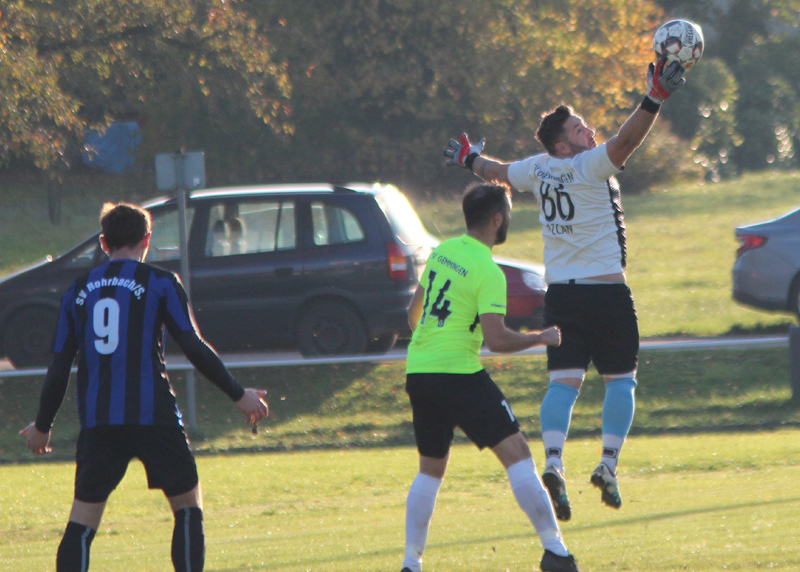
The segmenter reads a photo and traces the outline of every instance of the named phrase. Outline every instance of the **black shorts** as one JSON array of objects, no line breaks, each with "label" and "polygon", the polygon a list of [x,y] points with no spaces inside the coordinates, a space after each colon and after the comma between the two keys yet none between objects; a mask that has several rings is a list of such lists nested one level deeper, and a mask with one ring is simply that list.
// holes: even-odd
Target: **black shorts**
[{"label": "black shorts", "polygon": [[589,363],[593,363],[600,374],[619,374],[634,371],[638,365],[639,333],[637,316],[630,288],[624,284],[552,284],[548,288],[545,298],[544,318],[545,326],[559,325],[562,335],[562,342],[560,347],[547,347],[548,370],[573,369],[588,369]]},{"label": "black shorts", "polygon": [[169,497],[187,493],[196,487],[199,481],[196,464],[188,444],[188,440],[182,428],[177,426],[100,426],[80,431],[76,455],[75,499],[89,503],[105,502],[124,477],[129,463],[134,458],[139,458],[145,467],[149,489],[161,489]]},{"label": "black shorts", "polygon": [[454,427],[459,427],[475,445],[482,449],[495,446],[508,437],[519,432],[519,425],[503,394],[484,369],[473,374],[415,373],[407,375],[406,388],[412,407],[415,438],[420,455],[440,459],[447,457],[454,435]]}]

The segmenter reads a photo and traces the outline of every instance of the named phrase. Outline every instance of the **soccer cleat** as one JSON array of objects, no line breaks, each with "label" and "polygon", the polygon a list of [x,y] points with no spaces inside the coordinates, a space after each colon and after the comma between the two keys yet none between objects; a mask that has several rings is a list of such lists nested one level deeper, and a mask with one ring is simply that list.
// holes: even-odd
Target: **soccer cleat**
[{"label": "soccer cleat", "polygon": [[540,570],[543,572],[581,572],[577,565],[577,564],[573,555],[563,556],[559,556],[549,550],[546,549],[540,563]]},{"label": "soccer cleat", "polygon": [[412,572],[410,568],[406,567],[405,567],[400,571],[403,572]]},{"label": "soccer cleat", "polygon": [[601,490],[601,501],[611,508],[618,509],[621,507],[622,501],[618,486],[616,475],[604,463],[600,463],[591,475],[591,484]]},{"label": "soccer cleat", "polygon": [[551,498],[557,518],[562,521],[568,521],[571,517],[571,506],[567,495],[565,479],[561,470],[555,465],[548,465],[542,475],[542,482],[547,489]]}]

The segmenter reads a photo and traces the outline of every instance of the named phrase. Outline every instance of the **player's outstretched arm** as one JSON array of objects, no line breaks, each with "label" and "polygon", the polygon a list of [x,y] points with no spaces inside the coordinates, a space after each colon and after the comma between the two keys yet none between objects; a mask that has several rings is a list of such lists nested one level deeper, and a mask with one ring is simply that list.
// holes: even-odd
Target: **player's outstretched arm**
[{"label": "player's outstretched arm", "polygon": [[683,77],[684,70],[677,61],[667,65],[666,60],[662,59],[655,64],[650,63],[648,67],[647,86],[646,95],[641,105],[633,112],[620,129],[618,133],[607,142],[606,147],[609,158],[617,168],[621,168],[636,149],[644,140],[655,122],[662,103],[687,82]]},{"label": "player's outstretched arm", "polygon": [[448,149],[444,150],[444,155],[449,158],[445,163],[447,166],[457,165],[469,170],[482,179],[488,181],[510,184],[508,177],[508,165],[499,161],[485,157],[481,155],[485,144],[485,139],[481,139],[477,144],[471,144],[466,133],[462,133],[457,140],[451,138]]},{"label": "player's outstretched arm", "polygon": [[501,353],[511,353],[521,351],[539,345],[559,346],[561,342],[561,335],[558,327],[551,327],[541,331],[522,333],[508,329],[505,325],[503,315],[492,313],[480,314],[480,321],[486,347],[492,352]]},{"label": "player's outstretched arm", "polygon": [[267,401],[263,398],[268,394],[266,390],[255,389],[251,388],[246,388],[241,399],[235,402],[238,409],[245,415],[248,424],[255,425],[259,420],[268,416],[269,413]]}]

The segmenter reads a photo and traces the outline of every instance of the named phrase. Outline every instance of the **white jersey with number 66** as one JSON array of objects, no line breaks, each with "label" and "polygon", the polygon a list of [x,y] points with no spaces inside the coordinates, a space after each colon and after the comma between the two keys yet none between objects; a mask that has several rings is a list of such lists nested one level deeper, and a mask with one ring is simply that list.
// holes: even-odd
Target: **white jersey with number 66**
[{"label": "white jersey with number 66", "polygon": [[509,181],[517,190],[535,193],[539,204],[544,244],[544,260],[547,283],[559,282],[623,272],[626,261],[626,251],[624,215],[621,205],[619,186],[614,176],[621,171],[608,158],[606,144],[602,145],[569,158],[560,158],[542,154],[509,164],[508,173]]}]

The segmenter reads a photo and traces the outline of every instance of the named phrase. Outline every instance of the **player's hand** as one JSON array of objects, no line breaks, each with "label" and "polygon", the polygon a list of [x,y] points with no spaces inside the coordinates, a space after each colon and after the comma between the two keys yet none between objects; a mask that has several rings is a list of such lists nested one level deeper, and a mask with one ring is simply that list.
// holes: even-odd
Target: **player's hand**
[{"label": "player's hand", "polygon": [[247,424],[255,426],[259,420],[268,416],[269,412],[267,403],[264,399],[268,391],[246,388],[243,396],[235,403],[238,409],[246,416]]},{"label": "player's hand", "polygon": [[449,143],[449,148],[444,151],[444,155],[449,158],[445,163],[447,166],[456,165],[470,169],[475,158],[481,154],[485,143],[485,137],[475,144],[471,144],[466,133],[462,133],[458,141],[451,139]]},{"label": "player's hand", "polygon": [[36,428],[35,423],[31,423],[19,432],[20,435],[27,436],[27,446],[34,454],[44,454],[49,452],[53,449],[49,445],[51,434],[51,432],[43,433]]},{"label": "player's hand", "polygon": [[561,332],[559,326],[552,326],[540,332],[540,337],[542,345],[553,346],[560,346],[561,342]]},{"label": "player's hand", "polygon": [[648,67],[647,82],[648,90],[646,96],[657,104],[661,104],[686,83],[686,79],[682,77],[685,71],[676,60],[667,66],[666,59],[662,58],[655,63],[650,63]]}]

